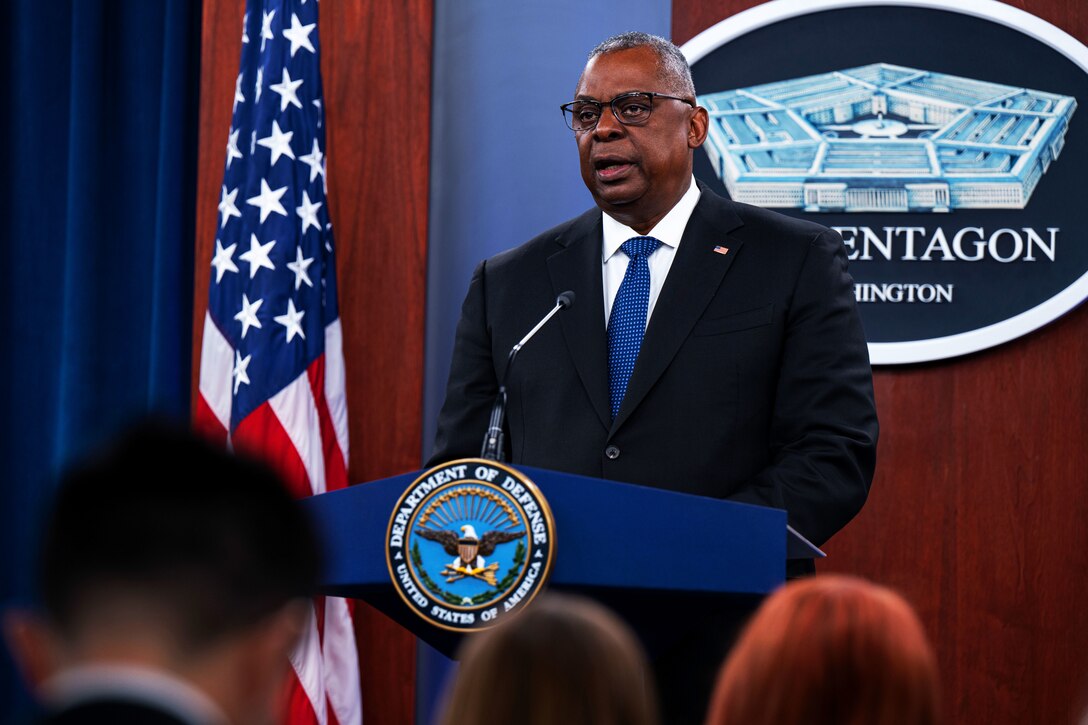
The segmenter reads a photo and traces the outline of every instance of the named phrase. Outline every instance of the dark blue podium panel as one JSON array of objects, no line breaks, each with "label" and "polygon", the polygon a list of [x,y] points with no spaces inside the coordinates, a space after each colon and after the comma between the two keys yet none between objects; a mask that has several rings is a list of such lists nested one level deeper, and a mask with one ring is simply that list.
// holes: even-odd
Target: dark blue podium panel
[{"label": "dark blue podium panel", "polygon": [[[777,510],[528,467],[518,468],[539,487],[550,505],[555,523],[556,557],[548,585],[601,598],[641,631],[640,621],[667,621],[671,603],[680,620],[686,610],[712,608],[728,601],[755,600],[784,582],[787,551],[786,512]],[[385,556],[385,544],[390,516],[399,497],[421,472],[414,472],[308,498],[302,503],[313,517],[324,546],[326,565],[321,584],[324,593],[363,599],[441,651],[452,656],[461,636],[434,627],[411,612],[393,589]]]},{"label": "dark blue podium panel", "polygon": [[783,582],[786,553],[786,515],[783,511],[527,467],[518,468],[539,486],[552,508],[556,524],[557,559],[550,581],[566,587],[613,587],[642,590],[764,594]]},{"label": "dark blue podium panel", "polygon": [[383,546],[393,508],[404,491],[418,476],[418,471],[354,486],[305,499],[301,503],[313,515],[317,532],[322,541],[326,562],[320,585],[326,593],[339,594],[347,589],[363,590],[375,587],[388,587],[392,595],[392,586]]}]

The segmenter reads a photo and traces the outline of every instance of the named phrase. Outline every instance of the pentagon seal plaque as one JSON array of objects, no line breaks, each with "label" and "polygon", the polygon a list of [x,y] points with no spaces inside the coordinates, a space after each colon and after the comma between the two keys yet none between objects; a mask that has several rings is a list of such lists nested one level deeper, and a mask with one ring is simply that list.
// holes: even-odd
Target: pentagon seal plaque
[{"label": "pentagon seal plaque", "polygon": [[549,577],[554,551],[554,521],[546,500],[533,483],[520,472],[496,462],[482,459],[461,459],[432,468],[413,481],[395,505],[387,532],[386,547],[387,563],[394,588],[413,612],[438,627],[462,633],[488,628],[530,603]]},{"label": "pentagon seal plaque", "polygon": [[[1025,336],[1088,300],[1088,218],[1083,212],[1084,171],[1088,166],[1088,114],[1081,108],[1088,98],[1088,46],[1043,18],[996,0],[775,0],[735,14],[703,30],[684,45],[701,105],[709,109],[711,125],[704,153],[696,153],[694,175],[711,190],[751,204],[781,208],[785,214],[826,225],[841,234],[873,365],[923,363],[975,353]],[[790,53],[765,52],[789,47]]]}]

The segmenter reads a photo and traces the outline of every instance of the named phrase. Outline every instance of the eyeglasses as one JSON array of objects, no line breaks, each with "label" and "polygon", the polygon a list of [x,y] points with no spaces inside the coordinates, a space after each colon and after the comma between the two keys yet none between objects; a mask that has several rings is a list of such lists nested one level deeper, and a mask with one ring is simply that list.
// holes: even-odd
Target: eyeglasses
[{"label": "eyeglasses", "polygon": [[[611,108],[613,114],[620,123],[627,126],[640,126],[646,124],[652,113],[655,98],[681,101],[695,109],[695,103],[684,98],[653,92],[629,92],[617,96],[607,103]],[[577,100],[560,106],[567,125],[577,133],[584,133],[595,129],[602,114],[605,103],[589,100]]]}]

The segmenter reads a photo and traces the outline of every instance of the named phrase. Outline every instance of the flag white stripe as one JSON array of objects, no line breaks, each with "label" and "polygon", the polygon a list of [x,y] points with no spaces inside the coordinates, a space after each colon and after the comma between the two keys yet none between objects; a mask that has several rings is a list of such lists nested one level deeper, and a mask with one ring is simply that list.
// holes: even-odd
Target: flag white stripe
[{"label": "flag white stripe", "polygon": [[324,690],[325,674],[314,607],[309,605],[305,629],[302,639],[290,655],[290,660],[299,682],[312,706],[319,725],[327,725],[328,719]]},{"label": "flag white stripe", "polygon": [[308,371],[304,372],[268,401],[271,409],[276,416],[295,448],[307,473],[312,493],[316,495],[326,491],[325,465],[322,447],[322,438],[318,414],[309,378]]},{"label": "flag white stripe", "polygon": [[346,379],[342,347],[343,332],[339,316],[325,328],[325,395],[332,424],[346,469],[349,459],[349,441],[346,398]]},{"label": "flag white stripe", "polygon": [[199,391],[212,412],[226,430],[230,431],[230,423],[232,400],[232,373],[234,365],[234,350],[206,310],[203,332],[199,386]]},{"label": "flag white stripe", "polygon": [[326,687],[330,704],[340,725],[359,725],[362,721],[362,714],[358,657],[355,645],[353,621],[346,601],[338,597],[326,597],[325,612],[324,648]]}]

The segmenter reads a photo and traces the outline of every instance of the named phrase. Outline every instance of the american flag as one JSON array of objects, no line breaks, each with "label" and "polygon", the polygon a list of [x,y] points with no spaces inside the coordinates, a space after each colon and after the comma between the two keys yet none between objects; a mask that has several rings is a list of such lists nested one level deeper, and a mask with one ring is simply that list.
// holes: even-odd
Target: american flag
[{"label": "american flag", "polygon": [[[298,497],[343,488],[347,482],[348,440],[341,325],[338,314],[333,236],[327,207],[324,116],[318,42],[318,3],[314,0],[248,0],[220,200],[219,219],[203,335],[196,428],[238,449],[258,453],[279,469]],[[352,725],[362,722],[358,661],[350,607],[344,599],[330,597],[316,600],[305,639],[291,658],[294,673],[288,722]]]}]

